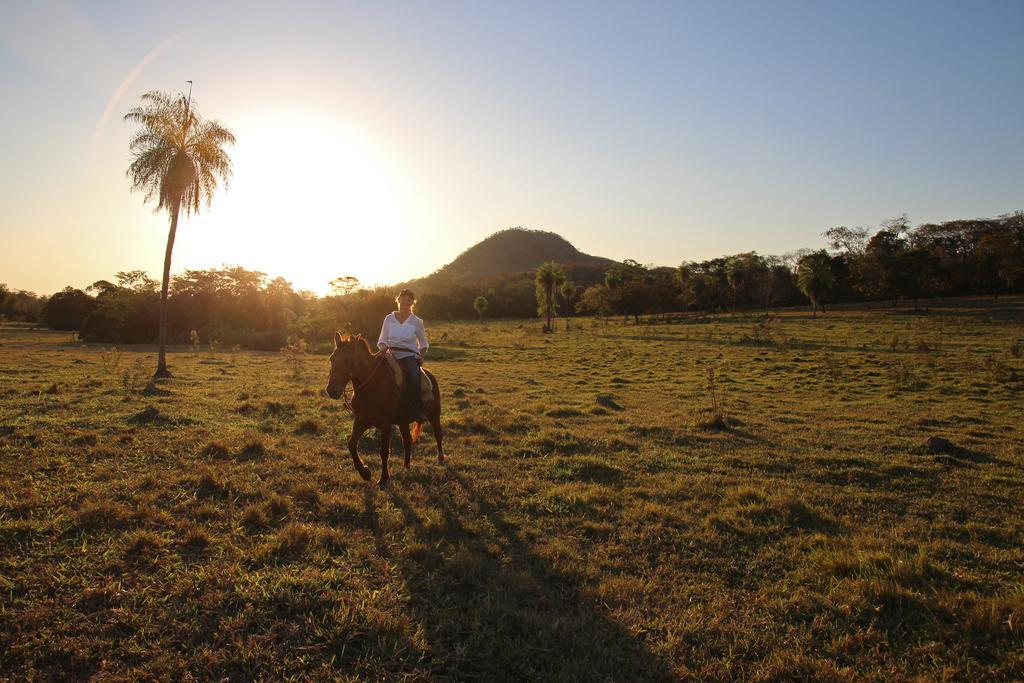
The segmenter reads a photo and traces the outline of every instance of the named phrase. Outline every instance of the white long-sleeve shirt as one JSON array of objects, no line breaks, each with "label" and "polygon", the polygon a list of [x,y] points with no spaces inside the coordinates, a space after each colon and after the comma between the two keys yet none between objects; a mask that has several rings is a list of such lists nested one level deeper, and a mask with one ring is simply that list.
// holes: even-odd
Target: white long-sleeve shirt
[{"label": "white long-sleeve shirt", "polygon": [[422,354],[426,352],[429,346],[422,320],[414,314],[410,314],[404,323],[399,322],[394,311],[385,316],[378,342],[378,347],[382,350],[391,347],[396,358],[402,358],[416,355],[417,350]]}]

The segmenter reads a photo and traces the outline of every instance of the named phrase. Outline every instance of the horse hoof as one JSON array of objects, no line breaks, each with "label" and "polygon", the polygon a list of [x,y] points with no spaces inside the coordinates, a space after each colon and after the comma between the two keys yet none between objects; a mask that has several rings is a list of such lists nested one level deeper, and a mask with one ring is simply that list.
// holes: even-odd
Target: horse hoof
[{"label": "horse hoof", "polygon": [[366,481],[370,481],[371,477],[371,474],[368,468],[364,468],[359,471],[360,476]]},{"label": "horse hoof", "polygon": [[377,486],[381,489],[383,490],[386,486],[388,481],[388,479],[384,479],[382,478],[377,482]]}]

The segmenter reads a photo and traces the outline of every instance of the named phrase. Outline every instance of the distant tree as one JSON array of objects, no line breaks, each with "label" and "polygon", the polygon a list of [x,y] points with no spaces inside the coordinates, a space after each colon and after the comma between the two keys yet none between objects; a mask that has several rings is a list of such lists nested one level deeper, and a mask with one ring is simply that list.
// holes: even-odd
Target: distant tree
[{"label": "distant tree", "polygon": [[80,330],[84,320],[97,306],[96,300],[84,291],[69,286],[59,292],[51,296],[43,307],[41,313],[42,322],[49,328],[57,330]]},{"label": "distant tree", "polygon": [[159,311],[159,347],[156,377],[170,376],[166,363],[167,305],[172,254],[179,216],[183,209],[186,217],[199,211],[204,202],[208,208],[219,183],[226,183],[231,174],[231,161],[223,147],[235,142],[235,136],[217,121],[206,121],[195,112],[190,100],[183,96],[173,97],[155,90],[142,95],[142,104],[130,110],[123,119],[141,125],[130,141],[132,161],[127,172],[132,184],[132,189],[144,192],[145,202],[156,198],[156,213],[165,210],[169,213],[170,225],[165,253]]},{"label": "distant tree", "polygon": [[142,270],[135,270],[131,271],[119,271],[116,276],[119,286],[124,287],[139,292],[155,292],[158,284],[156,280],[150,278],[146,272]]},{"label": "distant tree", "polygon": [[483,316],[486,311],[488,307],[488,300],[485,296],[481,295],[475,298],[473,304],[481,322],[482,322]]},{"label": "distant tree", "polygon": [[567,315],[571,316],[576,309],[576,305],[584,289],[579,287],[573,282],[567,279],[559,288],[559,292],[565,305],[564,309]]},{"label": "distant tree", "polygon": [[38,322],[47,299],[27,290],[12,290],[4,288],[3,294],[0,298],[0,317],[10,321],[33,322]]},{"label": "distant tree", "polygon": [[915,311],[919,309],[919,299],[924,296],[930,296],[940,285],[941,276],[939,262],[935,255],[926,248],[917,247],[906,249],[901,253],[897,264],[900,274],[898,283],[900,295],[913,300]]},{"label": "distant tree", "polygon": [[584,290],[576,306],[576,311],[582,313],[590,313],[605,319],[612,313],[609,300],[609,290],[603,285],[592,285]]},{"label": "distant tree", "polygon": [[688,309],[688,305],[693,302],[694,292],[694,279],[695,275],[693,267],[690,263],[682,262],[676,269],[674,275],[679,292],[679,299],[683,306],[683,313],[686,314]]},{"label": "distant tree", "polygon": [[1019,284],[1024,273],[1024,248],[1009,230],[987,230],[978,240],[976,250],[977,260],[985,265],[985,290],[995,296],[1014,290]]},{"label": "distant tree", "polygon": [[[142,287],[134,288],[101,280],[90,286],[87,291],[95,293],[95,308],[82,320],[78,335],[85,341],[123,344],[142,343],[152,343],[157,337],[159,330],[159,295],[156,291]],[[119,283],[131,284],[131,279],[119,278]]]},{"label": "distant tree", "polygon": [[555,292],[566,279],[563,271],[557,263],[549,261],[538,267],[535,274],[536,295],[538,306],[538,313],[546,317],[545,331],[551,332],[553,329],[551,321],[553,316],[557,314],[557,304],[555,298]]},{"label": "distant tree", "polygon": [[725,294],[729,287],[726,272],[726,258],[717,258],[710,260],[691,264],[692,278],[692,285],[695,305],[704,311],[725,310]]},{"label": "distant tree", "polygon": [[828,241],[829,246],[832,250],[857,256],[864,254],[869,236],[869,230],[863,227],[851,228],[843,226],[826,229],[824,235]]},{"label": "distant tree", "polygon": [[912,275],[904,271],[905,264],[904,257],[907,250],[907,242],[897,229],[882,229],[870,238],[863,259],[863,275],[860,285],[867,296],[892,299],[894,304],[902,293],[911,288],[907,280]]},{"label": "distant tree", "polygon": [[350,294],[360,289],[361,285],[360,280],[353,276],[344,276],[332,279],[329,283],[333,295],[338,296],[342,296]]},{"label": "distant tree", "polygon": [[835,279],[831,269],[831,264],[829,256],[826,251],[820,250],[806,255],[801,258],[797,266],[796,276],[799,288],[812,302],[812,317],[816,317],[816,312],[820,303],[826,299],[835,284]]},{"label": "distant tree", "polygon": [[907,214],[906,213],[884,220],[881,224],[881,229],[889,231],[901,237],[905,236],[911,231],[911,224]]},{"label": "distant tree", "polygon": [[789,272],[782,266],[781,258],[773,256],[759,257],[755,266],[749,274],[750,279],[764,314],[767,315],[775,299],[777,284],[781,278],[779,278]]},{"label": "distant tree", "polygon": [[631,259],[626,259],[620,264],[608,270],[605,275],[605,285],[608,291],[609,304],[614,312],[627,316],[633,316],[635,324],[639,324],[639,315],[645,313],[650,306],[655,280],[648,268]]},{"label": "distant tree", "polygon": [[725,269],[727,280],[732,292],[732,313],[736,312],[737,294],[739,289],[745,281],[748,274],[748,261],[741,256],[734,256],[727,259]]}]

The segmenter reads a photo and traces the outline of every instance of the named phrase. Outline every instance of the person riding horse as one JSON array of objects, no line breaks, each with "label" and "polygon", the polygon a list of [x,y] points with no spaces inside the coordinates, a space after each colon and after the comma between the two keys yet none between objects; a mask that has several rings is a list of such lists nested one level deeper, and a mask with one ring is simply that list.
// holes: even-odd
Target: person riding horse
[{"label": "person riding horse", "polygon": [[384,319],[378,341],[378,348],[382,351],[389,353],[401,364],[407,380],[406,386],[410,412],[410,420],[421,423],[427,420],[423,414],[420,368],[429,346],[422,320],[411,311],[416,301],[413,293],[406,288],[395,298],[399,309],[390,313]]}]

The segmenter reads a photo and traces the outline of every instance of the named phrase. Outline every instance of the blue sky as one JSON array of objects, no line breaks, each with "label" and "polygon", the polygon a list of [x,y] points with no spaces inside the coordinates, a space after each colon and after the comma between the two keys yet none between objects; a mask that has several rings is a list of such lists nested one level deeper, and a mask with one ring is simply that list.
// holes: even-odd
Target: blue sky
[{"label": "blue sky", "polygon": [[130,127],[119,119],[146,89],[177,90],[192,78],[201,112],[232,127],[238,135],[233,185],[179,234],[174,270],[237,262],[321,291],[330,277],[353,273],[368,282],[392,282],[428,273],[495,230],[514,225],[557,231],[588,253],[666,265],[746,250],[772,254],[821,245],[823,229],[835,225],[872,225],[906,211],[913,222],[994,215],[1024,208],[1024,86],[1024,2],[448,3],[218,3],[40,2],[0,8],[0,84],[8,99],[0,112],[6,152],[0,162],[0,282],[48,293],[68,284],[81,286],[130,268],[160,269],[167,223],[129,192],[124,173]]}]

